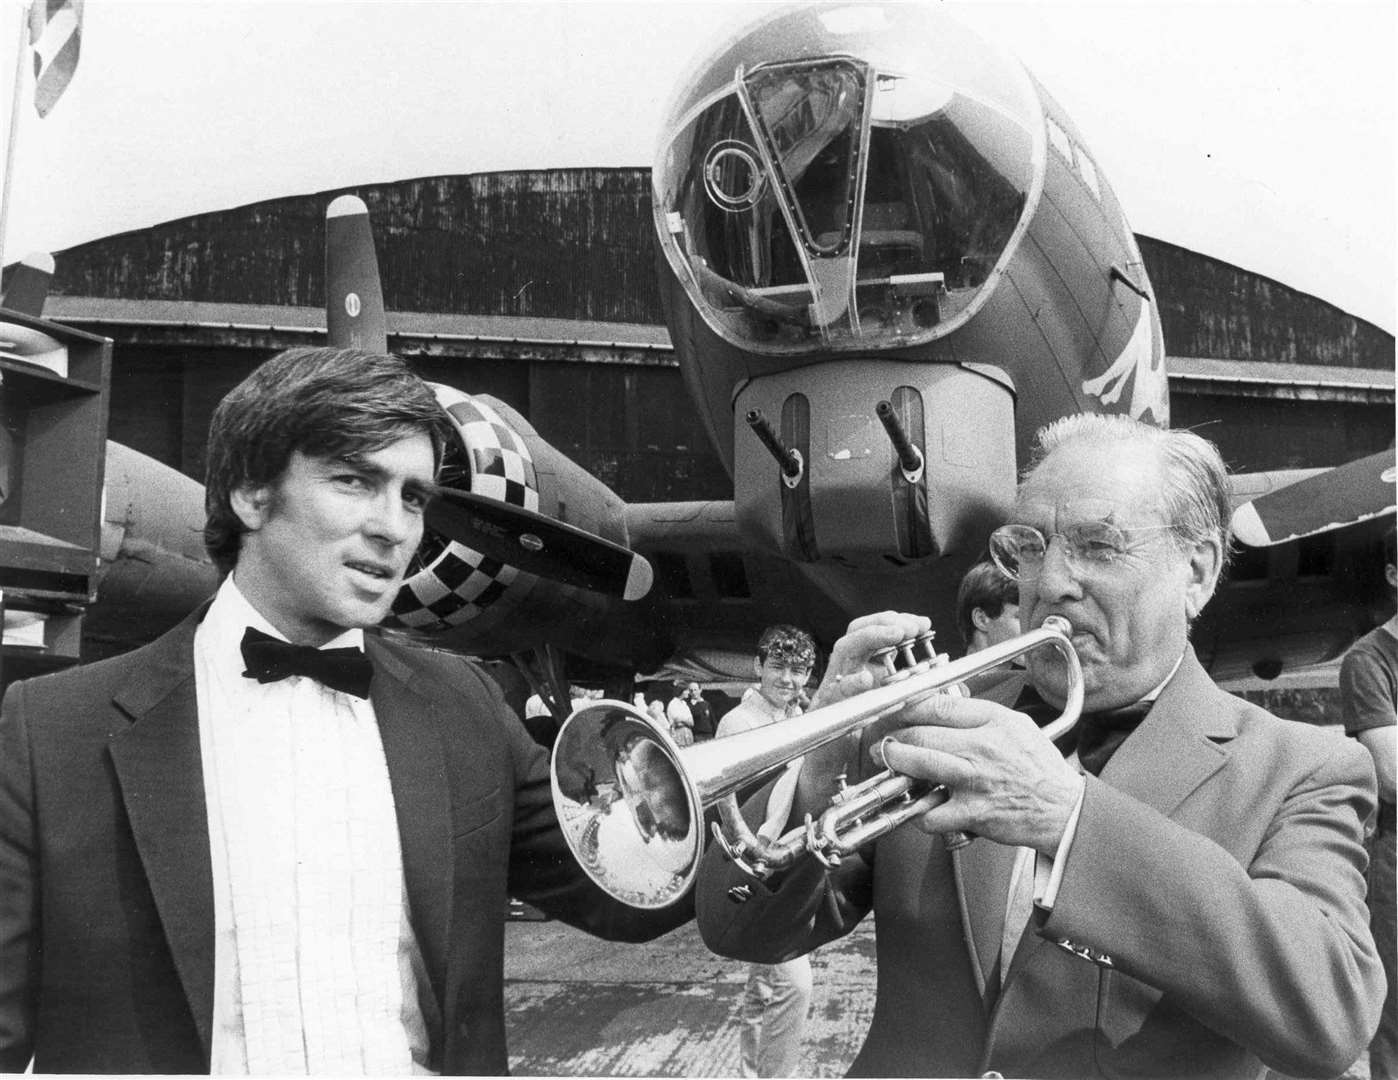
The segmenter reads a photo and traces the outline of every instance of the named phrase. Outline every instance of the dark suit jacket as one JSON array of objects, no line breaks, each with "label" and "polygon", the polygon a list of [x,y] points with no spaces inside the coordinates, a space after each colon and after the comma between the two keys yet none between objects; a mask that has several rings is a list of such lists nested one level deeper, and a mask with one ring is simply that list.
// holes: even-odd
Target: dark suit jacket
[{"label": "dark suit jacket", "polygon": [[[0,1069],[20,1071],[30,1059],[39,1072],[208,1072],[213,1001],[214,925],[210,856],[192,666],[192,637],[201,611],[155,642],[128,655],[12,686],[0,711]],[[449,1073],[506,1073],[502,984],[504,909],[509,895],[524,899],[550,914],[603,937],[633,941],[652,938],[689,918],[684,906],[642,915],[609,899],[587,879],[566,850],[552,807],[545,753],[530,739],[489,678],[460,658],[369,636],[366,647],[376,669],[372,694],[395,800],[411,919],[431,983],[426,1012],[441,1017],[432,1041],[433,1065]]]},{"label": "dark suit jacket", "polygon": [[1360,750],[1335,734],[1276,718],[1216,688],[1191,653],[1143,723],[1097,778],[1089,776],[1079,825],[1052,914],[1031,919],[999,991],[995,976],[1014,850],[982,839],[954,853],[910,822],[831,873],[811,864],[795,868],[772,889],[757,887],[746,904],[734,904],[723,892],[737,874],[711,850],[700,873],[698,921],[707,945],[724,956],[770,962],[807,950],[845,932],[872,909],[876,919],[879,990],[871,1028],[851,1071],[859,1075],[973,1076],[992,1069],[1009,1076],[1258,1077],[1263,1062],[1290,1076],[1337,1075],[1359,1056],[1377,1022],[1384,982],[1364,910],[1362,825],[1375,806],[1373,770]]}]

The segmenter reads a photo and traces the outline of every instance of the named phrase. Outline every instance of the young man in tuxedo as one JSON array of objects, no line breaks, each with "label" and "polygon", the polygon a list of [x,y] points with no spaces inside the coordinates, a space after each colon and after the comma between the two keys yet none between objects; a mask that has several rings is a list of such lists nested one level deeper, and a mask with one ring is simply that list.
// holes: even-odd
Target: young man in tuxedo
[{"label": "young man in tuxedo", "polygon": [[334,349],[293,349],[265,362],[221,402],[212,419],[208,455],[206,547],[225,577],[213,599],[160,639],[128,655],[12,686],[0,711],[0,1069],[35,1072],[369,1074],[506,1072],[501,983],[504,909],[510,895],[601,936],[640,941],[684,920],[684,908],[645,917],[606,898],[571,860],[553,813],[545,757],[487,676],[465,660],[368,633],[387,613],[418,545],[449,425],[432,392],[395,357]]}]

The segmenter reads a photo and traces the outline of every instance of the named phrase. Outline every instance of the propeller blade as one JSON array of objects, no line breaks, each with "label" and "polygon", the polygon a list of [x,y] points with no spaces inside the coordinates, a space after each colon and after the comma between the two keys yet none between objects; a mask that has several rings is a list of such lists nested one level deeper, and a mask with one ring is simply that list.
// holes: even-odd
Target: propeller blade
[{"label": "propeller blade", "polygon": [[1304,479],[1238,506],[1232,517],[1233,534],[1241,542],[1252,547],[1265,547],[1369,520],[1395,511],[1395,451],[1389,449]]},{"label": "propeller blade", "polygon": [[653,570],[645,558],[622,546],[546,516],[468,492],[442,488],[428,504],[425,524],[442,535],[536,576],[633,601],[646,596],[653,583]]},{"label": "propeller blade", "polygon": [[48,252],[32,252],[11,270],[0,305],[10,310],[36,318],[41,317],[55,266],[54,258]]},{"label": "propeller blade", "polygon": [[378,353],[387,352],[387,331],[383,297],[368,211],[363,199],[344,194],[332,201],[326,212],[326,299],[328,342],[333,347],[358,349]]}]

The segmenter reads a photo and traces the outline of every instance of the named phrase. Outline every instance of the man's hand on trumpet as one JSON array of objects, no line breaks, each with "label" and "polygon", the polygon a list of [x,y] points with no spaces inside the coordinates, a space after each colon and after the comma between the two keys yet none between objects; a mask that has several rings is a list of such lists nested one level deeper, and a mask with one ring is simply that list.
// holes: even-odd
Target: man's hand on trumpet
[{"label": "man's hand on trumpet", "polygon": [[[879,650],[912,638],[930,629],[930,620],[922,616],[891,612],[882,612],[855,618],[832,649],[821,683],[811,701],[812,710],[840,702],[876,687],[886,678],[884,672],[871,662],[871,657]],[[843,777],[853,784],[865,770],[859,754],[860,733],[853,732],[808,754],[801,767],[792,823],[798,825],[807,813],[816,818],[828,807]]]},{"label": "man's hand on trumpet", "polygon": [[964,831],[1005,844],[1026,846],[1051,857],[1056,851],[1081,792],[1083,781],[1029,716],[992,702],[936,693],[896,714],[895,722],[916,724],[898,729],[876,742],[870,752],[876,762],[903,774],[946,786],[950,799],[916,820],[925,831],[936,833]]},{"label": "man's hand on trumpet", "polygon": [[[1051,856],[1056,851],[1081,792],[1083,781],[1029,716],[988,701],[968,699],[952,693],[932,693],[869,725],[864,740],[875,766],[946,786],[950,799],[917,819],[919,826],[932,833],[967,832],[1006,844],[1027,846]],[[885,675],[870,660],[877,651],[928,631],[931,622],[922,616],[886,611],[856,619],[834,647],[815,705],[842,700],[880,685]],[[821,777],[811,776],[812,785],[829,786]]]}]

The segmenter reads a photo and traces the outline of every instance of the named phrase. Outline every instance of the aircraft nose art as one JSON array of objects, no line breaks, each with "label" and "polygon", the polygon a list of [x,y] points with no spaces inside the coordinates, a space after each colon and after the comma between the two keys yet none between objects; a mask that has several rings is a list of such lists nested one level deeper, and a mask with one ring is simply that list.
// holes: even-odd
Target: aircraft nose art
[{"label": "aircraft nose art", "polygon": [[1042,184],[1045,135],[1040,99],[1022,66],[952,21],[917,4],[800,11],[767,21],[725,49],[690,83],[666,119],[653,172],[655,216],[662,248],[690,300],[712,329],[731,344],[752,352],[788,356],[819,349],[886,349],[925,344],[961,326],[985,303],[1032,215]]}]

